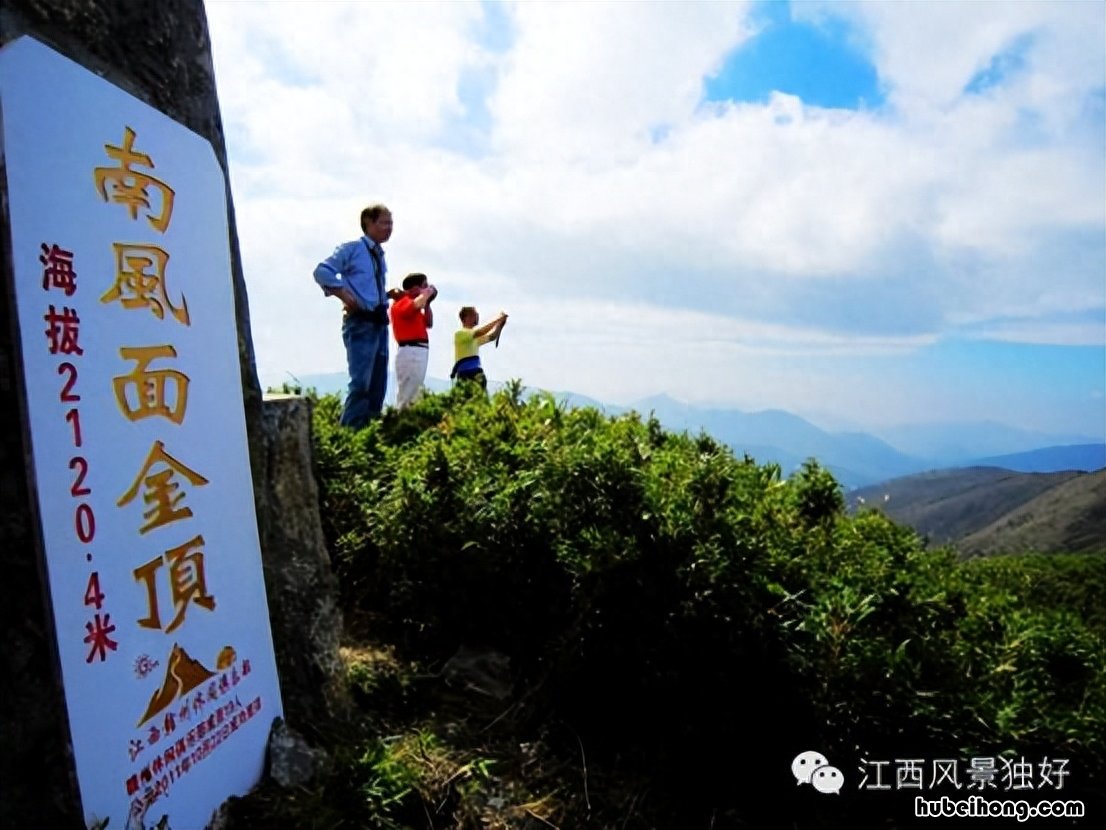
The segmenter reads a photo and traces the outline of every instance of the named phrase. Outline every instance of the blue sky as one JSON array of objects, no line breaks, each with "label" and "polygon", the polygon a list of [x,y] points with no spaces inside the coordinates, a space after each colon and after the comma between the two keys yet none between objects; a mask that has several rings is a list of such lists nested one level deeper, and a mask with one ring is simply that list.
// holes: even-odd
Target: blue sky
[{"label": "blue sky", "polygon": [[344,369],[336,302],[325,301],[309,277],[314,264],[355,233],[357,212],[370,201],[390,204],[397,224],[387,252],[394,283],[413,269],[429,273],[441,291],[429,373],[447,377],[455,309],[463,304],[512,312],[503,346],[487,358],[489,375],[623,404],[662,392],[684,401],[746,409],[784,408],[825,424],[870,428],[912,422],[990,420],[1060,434],[1103,438],[1106,431],[1106,5],[1091,3],[727,3],[328,3],[207,1],[258,362],[263,381]]},{"label": "blue sky", "polygon": [[705,95],[707,100],[765,103],[777,91],[797,96],[810,106],[856,109],[877,107],[884,102],[876,69],[867,56],[862,33],[841,18],[832,18],[819,22],[792,19],[790,4],[785,2],[761,2],[754,5],[749,14],[750,23],[756,28],[754,36],[733,49],[716,75],[706,78]]}]

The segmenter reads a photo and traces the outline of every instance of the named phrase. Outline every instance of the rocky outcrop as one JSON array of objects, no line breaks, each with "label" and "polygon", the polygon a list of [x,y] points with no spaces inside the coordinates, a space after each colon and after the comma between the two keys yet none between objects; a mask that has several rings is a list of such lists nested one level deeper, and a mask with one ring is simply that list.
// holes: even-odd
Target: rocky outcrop
[{"label": "rocky outcrop", "polygon": [[319,511],[319,496],[315,479],[311,435],[311,400],[290,395],[266,399],[263,409],[264,467],[266,478],[263,484],[267,509],[281,520],[270,523],[264,544],[266,589],[286,717],[290,724],[311,738],[314,728],[340,713],[347,705],[339,650],[342,621],[338,603],[338,588],[324,540]]}]

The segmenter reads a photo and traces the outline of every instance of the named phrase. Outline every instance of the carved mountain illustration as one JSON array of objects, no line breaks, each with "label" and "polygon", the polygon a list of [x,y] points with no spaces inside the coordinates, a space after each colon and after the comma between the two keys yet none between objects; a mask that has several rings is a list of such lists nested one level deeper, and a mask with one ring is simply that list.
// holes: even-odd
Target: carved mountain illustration
[{"label": "carved mountain illustration", "polygon": [[194,659],[182,648],[175,643],[168,659],[164,681],[156,693],[152,696],[145,713],[136,726],[141,726],[155,715],[169,706],[174,701],[214,676],[214,672],[210,671],[198,661]]}]

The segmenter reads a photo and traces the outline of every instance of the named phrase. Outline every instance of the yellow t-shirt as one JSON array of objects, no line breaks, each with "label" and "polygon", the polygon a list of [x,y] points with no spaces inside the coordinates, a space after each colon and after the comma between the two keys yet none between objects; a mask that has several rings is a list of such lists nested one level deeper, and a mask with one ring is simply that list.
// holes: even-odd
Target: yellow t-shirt
[{"label": "yellow t-shirt", "polygon": [[454,334],[455,358],[455,363],[465,358],[477,356],[479,345],[474,334],[474,329],[465,328],[461,328]]},{"label": "yellow t-shirt", "polygon": [[477,337],[474,329],[466,328],[461,328],[454,334],[455,358],[455,363],[467,358],[478,357],[478,347],[493,340],[493,335],[490,333]]}]

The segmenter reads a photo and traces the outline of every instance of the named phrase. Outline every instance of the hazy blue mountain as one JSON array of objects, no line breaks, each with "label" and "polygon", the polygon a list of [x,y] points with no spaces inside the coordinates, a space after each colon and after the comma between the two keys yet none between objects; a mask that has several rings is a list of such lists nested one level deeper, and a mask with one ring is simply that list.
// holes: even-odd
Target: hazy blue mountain
[{"label": "hazy blue mountain", "polygon": [[[568,391],[538,390],[527,387],[524,392],[527,397],[544,391],[548,391],[557,401],[562,402],[570,408],[592,407],[604,412],[609,415],[616,415],[626,411],[624,407],[615,406],[580,394]],[[501,387],[501,383],[489,381],[489,389],[495,389]]]},{"label": "hazy blue mountain", "polygon": [[[815,457],[849,489],[919,472],[953,466],[983,465],[978,456],[995,454],[985,464],[1028,472],[1049,472],[1062,469],[1093,470],[1106,464],[1093,462],[1106,453],[1106,446],[1084,436],[1057,435],[1025,430],[993,422],[910,425],[878,432],[829,432],[792,413],[775,409],[749,413],[734,409],[698,408],[662,394],[639,400],[631,406],[646,416],[651,412],[668,428],[696,433],[701,429],[731,446],[738,454],[747,453],[762,463],[777,462],[786,474],[795,471],[806,458]],[[1029,453],[1007,458],[1007,447],[1010,453]]]},{"label": "hazy blue mountain", "polygon": [[808,458],[815,458],[849,488],[924,469],[929,465],[927,460],[910,457],[872,435],[857,432],[831,433],[792,413],[780,410],[770,410],[748,413],[739,410],[696,408],[661,395],[636,402],[632,407],[645,414],[653,412],[660,421],[670,428],[697,432],[702,429],[733,448],[739,455],[746,453],[761,463],[773,462],[780,465],[786,475],[792,472]]},{"label": "hazy blue mountain", "polygon": [[[878,434],[858,431],[828,431],[795,414],[781,410],[746,412],[735,409],[693,406],[663,394],[641,399],[628,406],[613,405],[570,391],[552,391],[553,397],[571,407],[592,406],[612,416],[634,409],[644,417],[653,415],[668,429],[696,434],[702,430],[731,447],[738,455],[747,454],[760,463],[777,463],[785,475],[793,473],[807,458],[815,458],[849,490],[924,471],[951,467],[992,466],[1027,472],[1048,472],[1065,469],[1094,470],[1093,462],[1106,456],[1106,445],[1094,438],[1046,434],[1016,428],[992,422],[909,425],[878,430]],[[308,375],[286,381],[327,394],[344,392],[348,379],[344,372]],[[427,377],[426,386],[438,393],[450,388],[450,380]],[[390,373],[386,403],[394,402],[395,379]],[[492,392],[502,386],[502,382],[490,381]],[[528,387],[526,395],[541,391]]]},{"label": "hazy blue mountain", "polygon": [[1106,435],[1086,435],[1052,434],[1022,429],[991,421],[978,422],[955,422],[931,424],[910,424],[871,430],[878,436],[903,452],[913,456],[930,459],[937,466],[969,466],[974,459],[1003,456],[1035,450],[1040,447],[1104,443]]},{"label": "hazy blue mountain", "polygon": [[978,459],[971,466],[992,466],[1025,473],[1068,471],[1067,470],[1090,472],[1106,467],[1106,444],[1079,444],[1063,446],[1051,446],[1014,454]]}]

